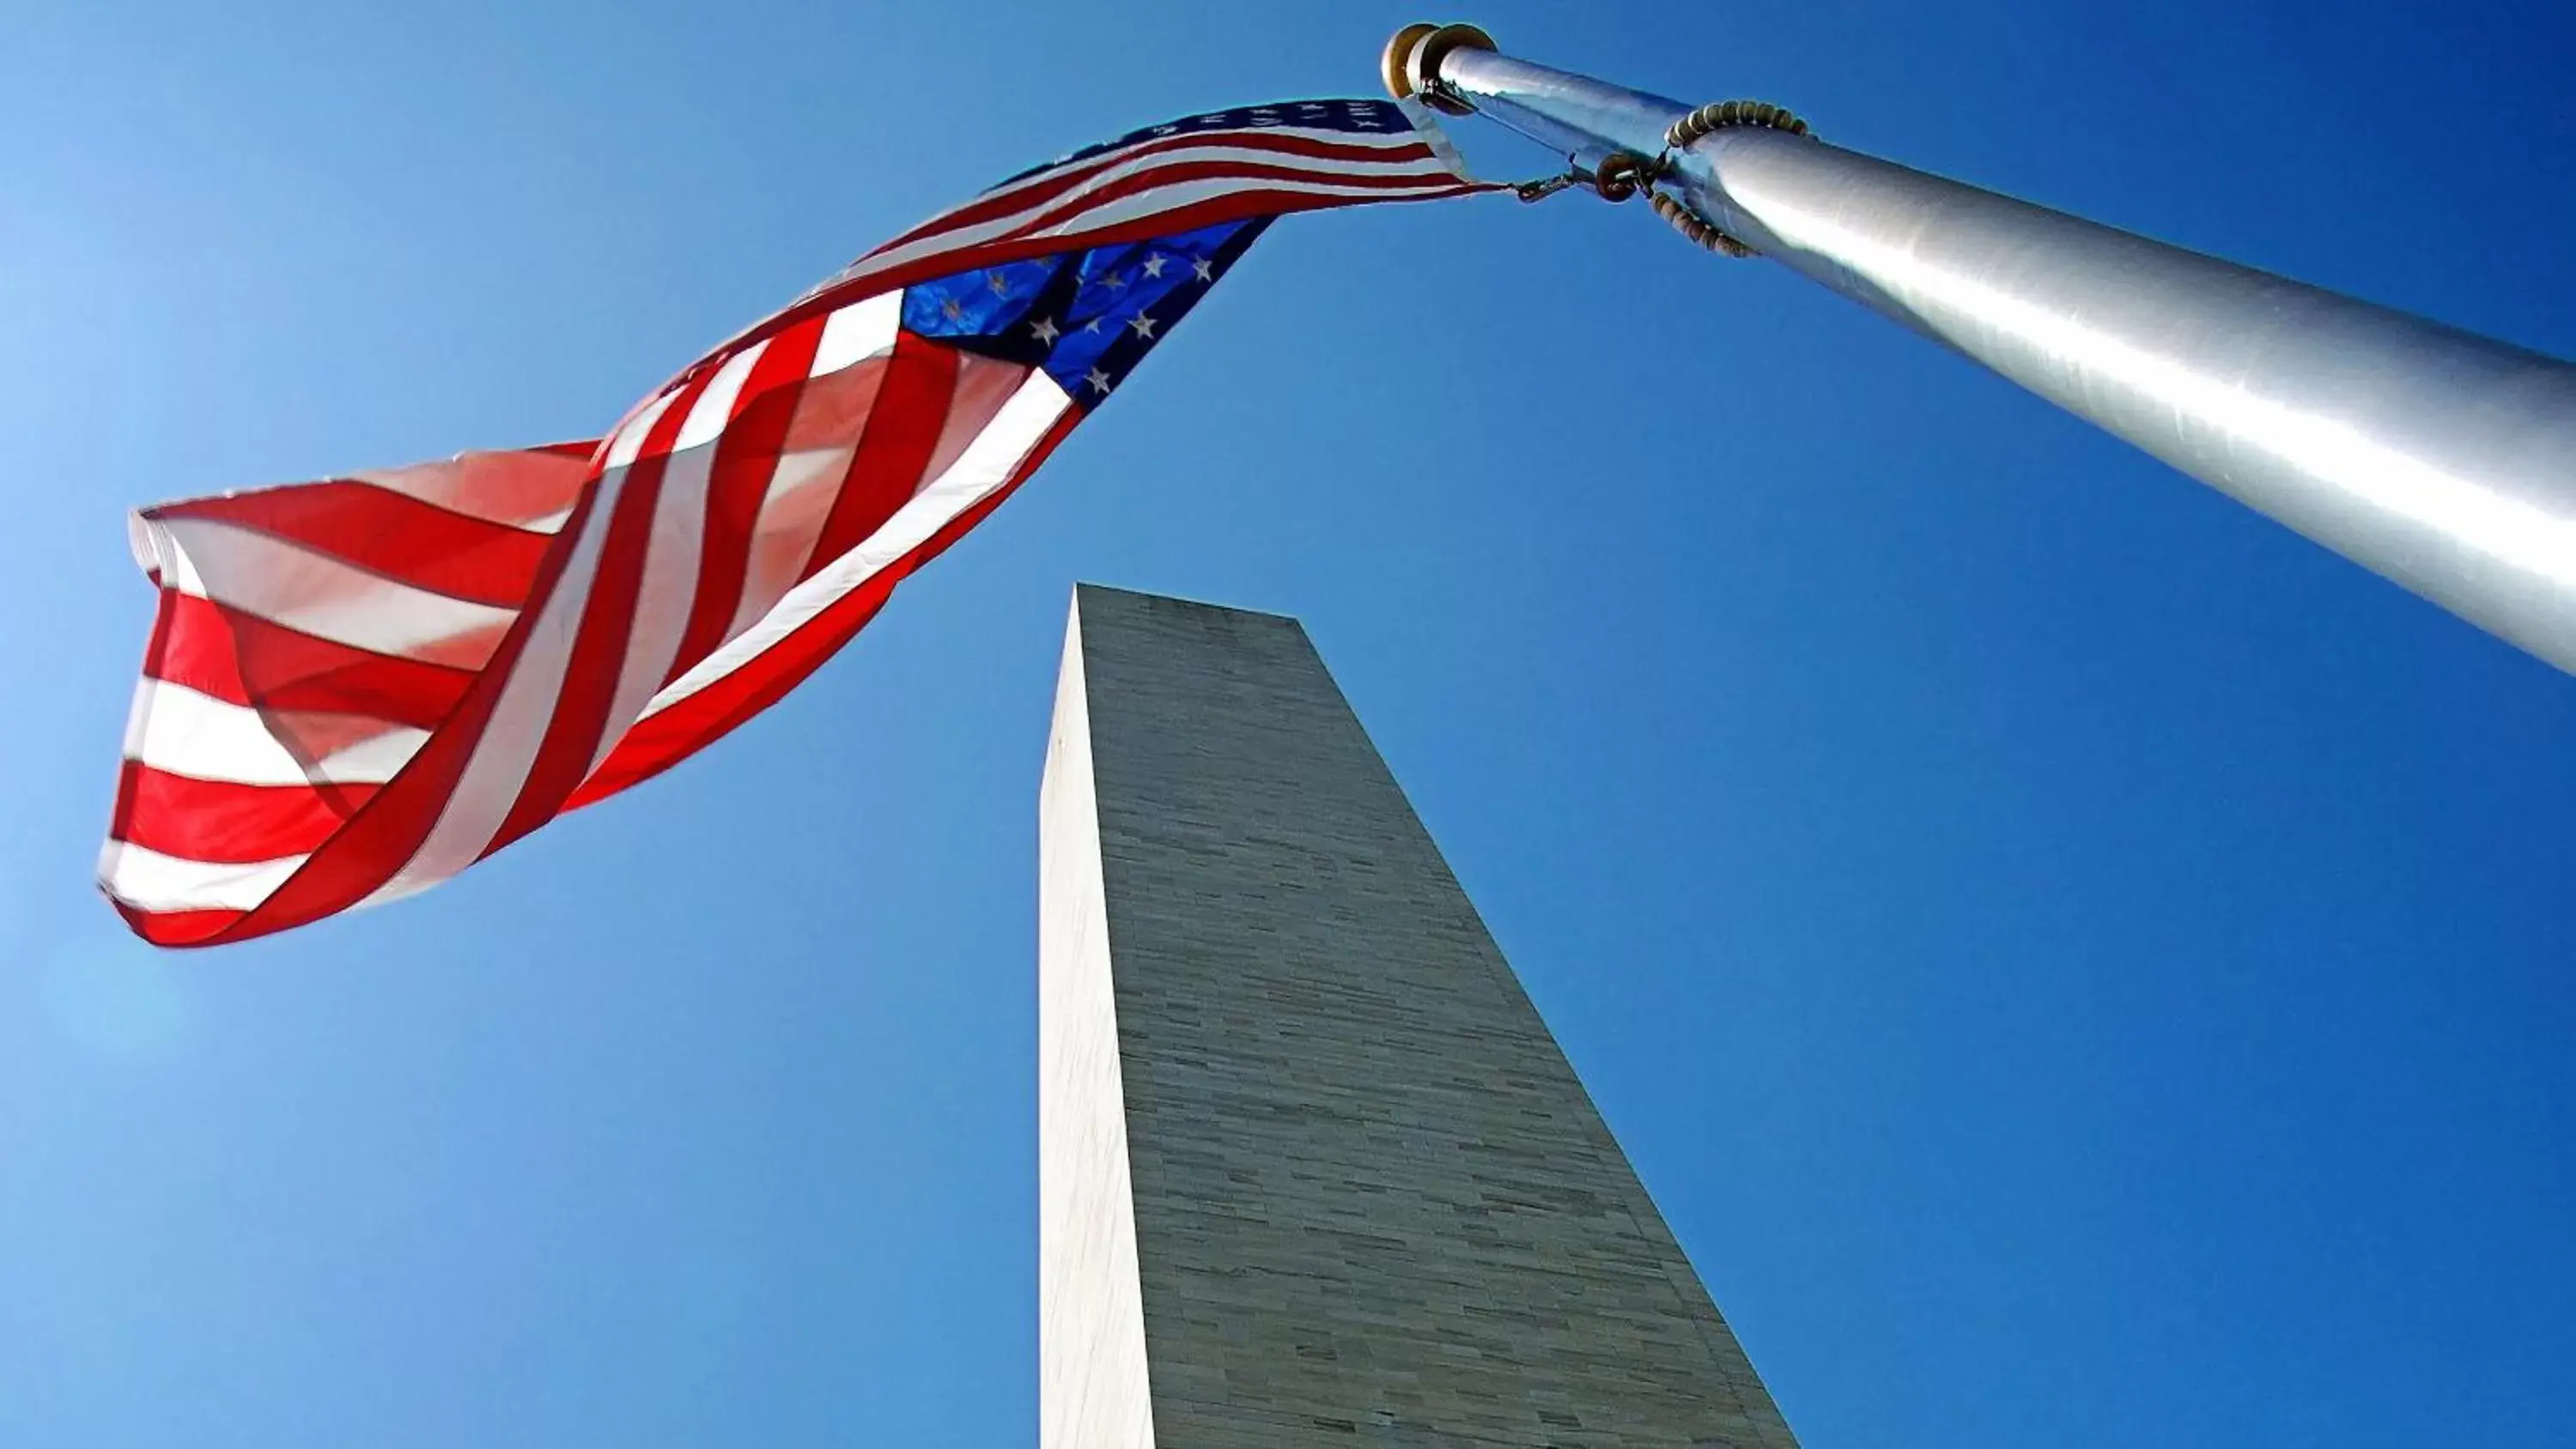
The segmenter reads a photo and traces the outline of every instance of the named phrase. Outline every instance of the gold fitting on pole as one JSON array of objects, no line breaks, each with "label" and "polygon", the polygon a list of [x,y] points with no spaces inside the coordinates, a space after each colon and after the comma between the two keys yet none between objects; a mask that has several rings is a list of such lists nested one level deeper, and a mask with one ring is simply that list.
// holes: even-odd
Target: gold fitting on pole
[{"label": "gold fitting on pole", "polygon": [[1495,41],[1481,28],[1467,24],[1434,25],[1419,23],[1402,28],[1392,37],[1381,58],[1382,77],[1390,94],[1397,100],[1415,96],[1445,114],[1463,115],[1472,113],[1472,108],[1443,94],[1438,85],[1440,60],[1457,49],[1496,50]]},{"label": "gold fitting on pole", "polygon": [[1402,100],[1415,93],[1407,71],[1407,63],[1415,46],[1423,39],[1441,27],[1430,23],[1416,23],[1408,25],[1397,31],[1387,44],[1382,55],[1381,72],[1385,88],[1393,99]]}]

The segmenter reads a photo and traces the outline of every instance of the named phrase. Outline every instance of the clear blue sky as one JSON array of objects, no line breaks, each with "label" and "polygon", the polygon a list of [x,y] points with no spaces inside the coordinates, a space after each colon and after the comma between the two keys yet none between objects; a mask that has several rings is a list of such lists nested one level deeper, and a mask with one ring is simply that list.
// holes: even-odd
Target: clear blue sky
[{"label": "clear blue sky", "polygon": [[[1026,1445],[1034,1441],[1034,799],[1068,585],[1082,577],[1302,615],[1810,1446],[2554,1445],[2576,1417],[2576,683],[1777,268],[1709,259],[1630,206],[1458,204],[1287,221],[1043,474],[785,706],[673,776],[553,827],[431,895],[240,949],[161,958],[131,944],[87,884],[151,597],[124,554],[121,511],[144,501],[597,431],[678,364],[893,231],[1023,165],[1138,124],[1231,102],[1373,91],[1376,48],[1414,9],[1380,4],[33,5],[0,23],[0,554],[0,1446]],[[1834,139],[2556,352],[2576,356],[2576,19],[2560,4],[1489,4],[1473,14],[1519,53],[1680,95],[1788,101]],[[1471,150],[1512,174],[1540,158],[1462,122]]]}]

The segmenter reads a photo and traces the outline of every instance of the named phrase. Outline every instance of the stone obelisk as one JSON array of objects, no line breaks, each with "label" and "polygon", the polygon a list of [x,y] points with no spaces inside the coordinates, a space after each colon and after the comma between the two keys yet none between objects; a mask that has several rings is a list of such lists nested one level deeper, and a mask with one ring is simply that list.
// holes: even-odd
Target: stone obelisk
[{"label": "stone obelisk", "polygon": [[1041,1449],[1489,1449],[1795,1449],[1780,1413],[1411,808],[1294,620],[1084,585],[1075,592],[1042,791],[1040,989]]}]

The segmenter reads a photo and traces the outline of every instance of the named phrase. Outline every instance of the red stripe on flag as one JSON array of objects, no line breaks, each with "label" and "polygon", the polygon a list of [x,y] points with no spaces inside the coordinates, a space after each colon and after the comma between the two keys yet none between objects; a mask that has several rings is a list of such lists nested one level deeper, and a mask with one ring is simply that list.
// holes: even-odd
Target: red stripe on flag
[{"label": "red stripe on flag", "polygon": [[146,511],[146,518],[209,520],[258,531],[411,586],[478,603],[513,609],[523,601],[552,537],[455,512],[369,483],[339,480],[187,501]]},{"label": "red stripe on flag", "polygon": [[826,323],[819,316],[777,335],[754,365],[733,418],[718,443],[709,478],[704,541],[692,608],[674,662],[663,683],[680,675],[720,645],[740,601],[755,524],[794,417]]},{"label": "red stripe on flag", "polygon": [[235,704],[254,707],[360,715],[428,729],[446,717],[473,682],[474,671],[379,654],[313,636],[196,596],[164,588],[154,648],[146,662],[145,675]]},{"label": "red stripe on flag", "polygon": [[533,621],[562,577],[575,544],[599,500],[596,477],[583,490],[539,573],[517,627],[510,631],[462,701],[407,765],[299,870],[255,909],[209,929],[206,934],[163,944],[209,946],[268,934],[347,909],[383,886],[410,860],[452,797],[457,781],[481,740],[502,691],[524,653]]},{"label": "red stripe on flag", "polygon": [[318,848],[378,791],[375,785],[293,785],[259,786],[195,779],[128,760],[123,767],[111,838],[185,860],[245,864],[310,853]]},{"label": "red stripe on flag", "polygon": [[248,912],[225,909],[146,911],[110,897],[110,901],[136,936],[152,945],[168,948],[186,948],[219,944],[234,937],[226,934],[243,920]]},{"label": "red stripe on flag", "polygon": [[906,331],[899,332],[887,372],[831,511],[799,576],[801,581],[864,540],[917,491],[945,425],[956,390],[961,358],[954,349]]},{"label": "red stripe on flag", "polygon": [[[1368,190],[1406,190],[1426,185],[1426,177],[1408,173],[1320,175],[1302,168],[1211,159],[1165,166],[1148,173],[1119,179],[1032,217],[1012,231],[1012,235],[1022,235],[1142,193],[1201,180],[1299,181]],[[1169,227],[1157,234],[1171,234]],[[1347,205],[1351,198],[1338,198]]]},{"label": "red stripe on flag", "polygon": [[506,818],[481,852],[486,856],[550,820],[587,773],[611,724],[607,718],[627,654],[647,555],[653,544],[652,524],[673,444],[706,384],[704,377],[675,395],[654,421],[629,469],[612,513],[566,667],[537,753]]},{"label": "red stripe on flag", "polygon": [[603,764],[564,805],[566,810],[580,808],[660,774],[748,721],[811,675],[877,613],[899,583],[982,521],[1021,485],[1086,415],[1080,408],[1068,407],[1014,470],[1009,480],[916,547],[841,597],[758,656],[701,691],[637,723]]},{"label": "red stripe on flag", "polygon": [[[1150,240],[1228,222],[1364,204],[1437,200],[1506,189],[1495,184],[1461,181],[1445,170],[1416,176],[1408,183],[1425,189],[1403,194],[1357,197],[1268,189],[1233,192],[1109,225],[1043,237],[1018,236],[943,252],[878,271],[866,270],[864,257],[850,276],[830,284],[738,334],[679,375],[684,378],[715,369],[742,348],[786,328],[869,297],[967,271],[1091,248]],[[1338,176],[1319,174],[1309,179],[1323,184],[1340,180]]]},{"label": "red stripe on flag", "polygon": [[868,255],[877,255],[967,226],[1007,216],[1050,200],[1107,171],[1167,153],[1210,146],[1267,151],[1318,159],[1371,163],[1412,162],[1437,159],[1429,146],[1421,143],[1390,147],[1373,147],[1269,130],[1188,133],[1141,144],[1029,178],[1015,189],[1002,190],[945,213],[872,250]]}]

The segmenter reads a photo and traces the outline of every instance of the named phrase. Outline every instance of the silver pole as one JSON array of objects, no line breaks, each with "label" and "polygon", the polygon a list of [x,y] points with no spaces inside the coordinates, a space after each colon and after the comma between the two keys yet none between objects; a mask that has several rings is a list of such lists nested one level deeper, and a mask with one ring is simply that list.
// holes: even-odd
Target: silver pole
[{"label": "silver pole", "polygon": [[[2569,672],[2576,672],[2576,365],[1780,130],[1721,128],[1671,155],[1665,181],[1699,216],[1742,244],[1961,353],[2307,536]],[[1388,52],[1389,84],[1449,109],[1481,112],[1594,171],[1614,152],[1657,158],[1683,103],[1500,55],[1473,27],[1410,28]]]}]

